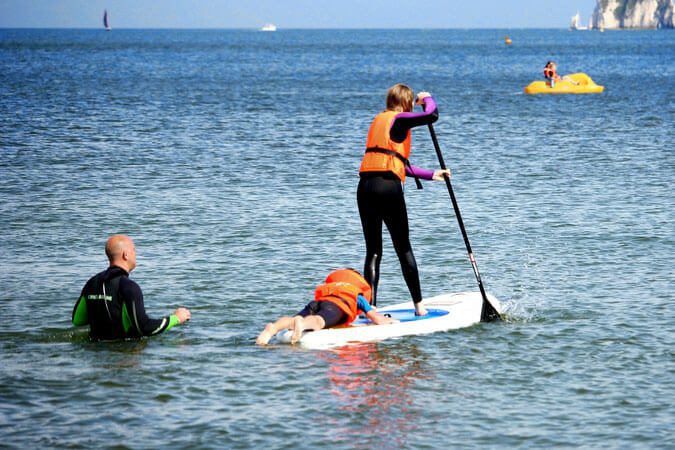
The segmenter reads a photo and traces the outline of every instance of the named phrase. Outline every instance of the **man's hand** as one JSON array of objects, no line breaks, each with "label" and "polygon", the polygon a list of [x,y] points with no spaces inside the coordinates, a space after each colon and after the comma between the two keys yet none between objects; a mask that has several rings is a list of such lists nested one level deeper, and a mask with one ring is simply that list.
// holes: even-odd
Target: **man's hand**
[{"label": "man's hand", "polygon": [[177,308],[174,314],[176,315],[182,325],[183,322],[190,320],[191,316],[191,314],[189,310],[183,307],[178,307],[180,308]]}]

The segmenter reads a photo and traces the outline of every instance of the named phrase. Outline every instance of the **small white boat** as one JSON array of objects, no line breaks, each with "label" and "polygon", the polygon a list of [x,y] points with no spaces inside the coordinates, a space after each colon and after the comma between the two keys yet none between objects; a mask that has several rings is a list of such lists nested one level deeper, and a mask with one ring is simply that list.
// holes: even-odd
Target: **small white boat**
[{"label": "small white boat", "polygon": [[269,24],[265,24],[261,29],[261,31],[265,31],[272,32],[277,30],[277,28],[274,24],[268,23]]},{"label": "small white boat", "polygon": [[[484,313],[484,302],[480,292],[460,292],[440,295],[424,300],[424,304],[429,314],[425,316],[415,316],[413,306],[411,302],[397,304],[378,308],[378,313],[387,314],[400,321],[399,323],[376,325],[365,318],[359,318],[348,326],[325,329],[314,331],[305,331],[298,343],[302,348],[317,349],[323,349],[360,343],[377,341],[411,335],[418,335],[467,327],[471,326],[480,322]],[[292,333],[289,329],[278,333],[274,339],[276,343],[290,344]],[[487,294],[490,305],[501,315],[502,308],[499,302],[494,296]]]},{"label": "small white boat", "polygon": [[581,26],[580,23],[581,23],[579,11],[578,13],[577,11],[576,15],[571,18],[571,21],[570,25],[569,30],[574,31],[580,31],[588,29],[586,28],[588,27]]},{"label": "small white boat", "polygon": [[103,20],[103,24],[106,31],[110,31],[111,29],[111,28],[109,24],[107,9],[105,10],[104,11]]}]

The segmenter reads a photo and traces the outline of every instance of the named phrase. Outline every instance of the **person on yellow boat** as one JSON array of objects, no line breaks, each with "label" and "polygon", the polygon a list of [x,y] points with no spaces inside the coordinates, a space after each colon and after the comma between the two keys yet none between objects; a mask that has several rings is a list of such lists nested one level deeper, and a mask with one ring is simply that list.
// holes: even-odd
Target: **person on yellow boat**
[{"label": "person on yellow boat", "polygon": [[580,84],[569,77],[565,76],[561,77],[557,74],[557,64],[553,61],[548,61],[544,69],[544,76],[547,82],[551,88],[555,87],[555,83],[561,81],[567,81],[572,83],[576,85]]}]

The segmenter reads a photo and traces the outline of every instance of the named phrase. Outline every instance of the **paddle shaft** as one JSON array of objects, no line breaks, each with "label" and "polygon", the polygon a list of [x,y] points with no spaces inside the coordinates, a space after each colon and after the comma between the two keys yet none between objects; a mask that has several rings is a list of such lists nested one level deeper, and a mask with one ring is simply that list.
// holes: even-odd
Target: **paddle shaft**
[{"label": "paddle shaft", "polygon": [[[481,321],[488,321],[501,318],[499,314],[489,301],[486,294],[478,268],[462,218],[449,176],[444,175],[445,183],[450,196],[459,227],[461,231],[468,254],[483,300],[483,309],[481,315]],[[441,169],[446,170],[447,168],[432,124],[430,123],[428,126],[435,149],[440,165]]]}]

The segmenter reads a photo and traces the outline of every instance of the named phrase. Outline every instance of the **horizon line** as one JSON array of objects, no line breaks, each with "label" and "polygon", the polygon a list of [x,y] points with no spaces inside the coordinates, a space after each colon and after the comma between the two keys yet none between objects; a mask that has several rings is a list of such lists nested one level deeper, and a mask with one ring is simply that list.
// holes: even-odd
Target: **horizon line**
[{"label": "horizon line", "polygon": [[[282,31],[305,30],[314,30],[318,31],[323,30],[418,30],[422,31],[427,30],[539,30],[568,30],[570,27],[547,27],[525,26],[503,27],[487,27],[477,26],[475,27],[299,27],[279,28],[275,31],[266,33],[271,34]],[[252,30],[257,31],[261,31],[261,26],[249,27],[115,27],[110,30],[100,27],[73,27],[51,26],[0,26],[0,30],[17,30],[21,29],[26,30],[32,29],[37,30],[99,30],[103,31],[124,30],[222,30],[245,31]],[[605,31],[618,30],[628,30],[630,29],[612,28]],[[632,27],[630,30],[641,30]],[[591,30],[574,30],[577,31],[593,31]],[[657,28],[648,28],[647,30],[654,30]]]}]

